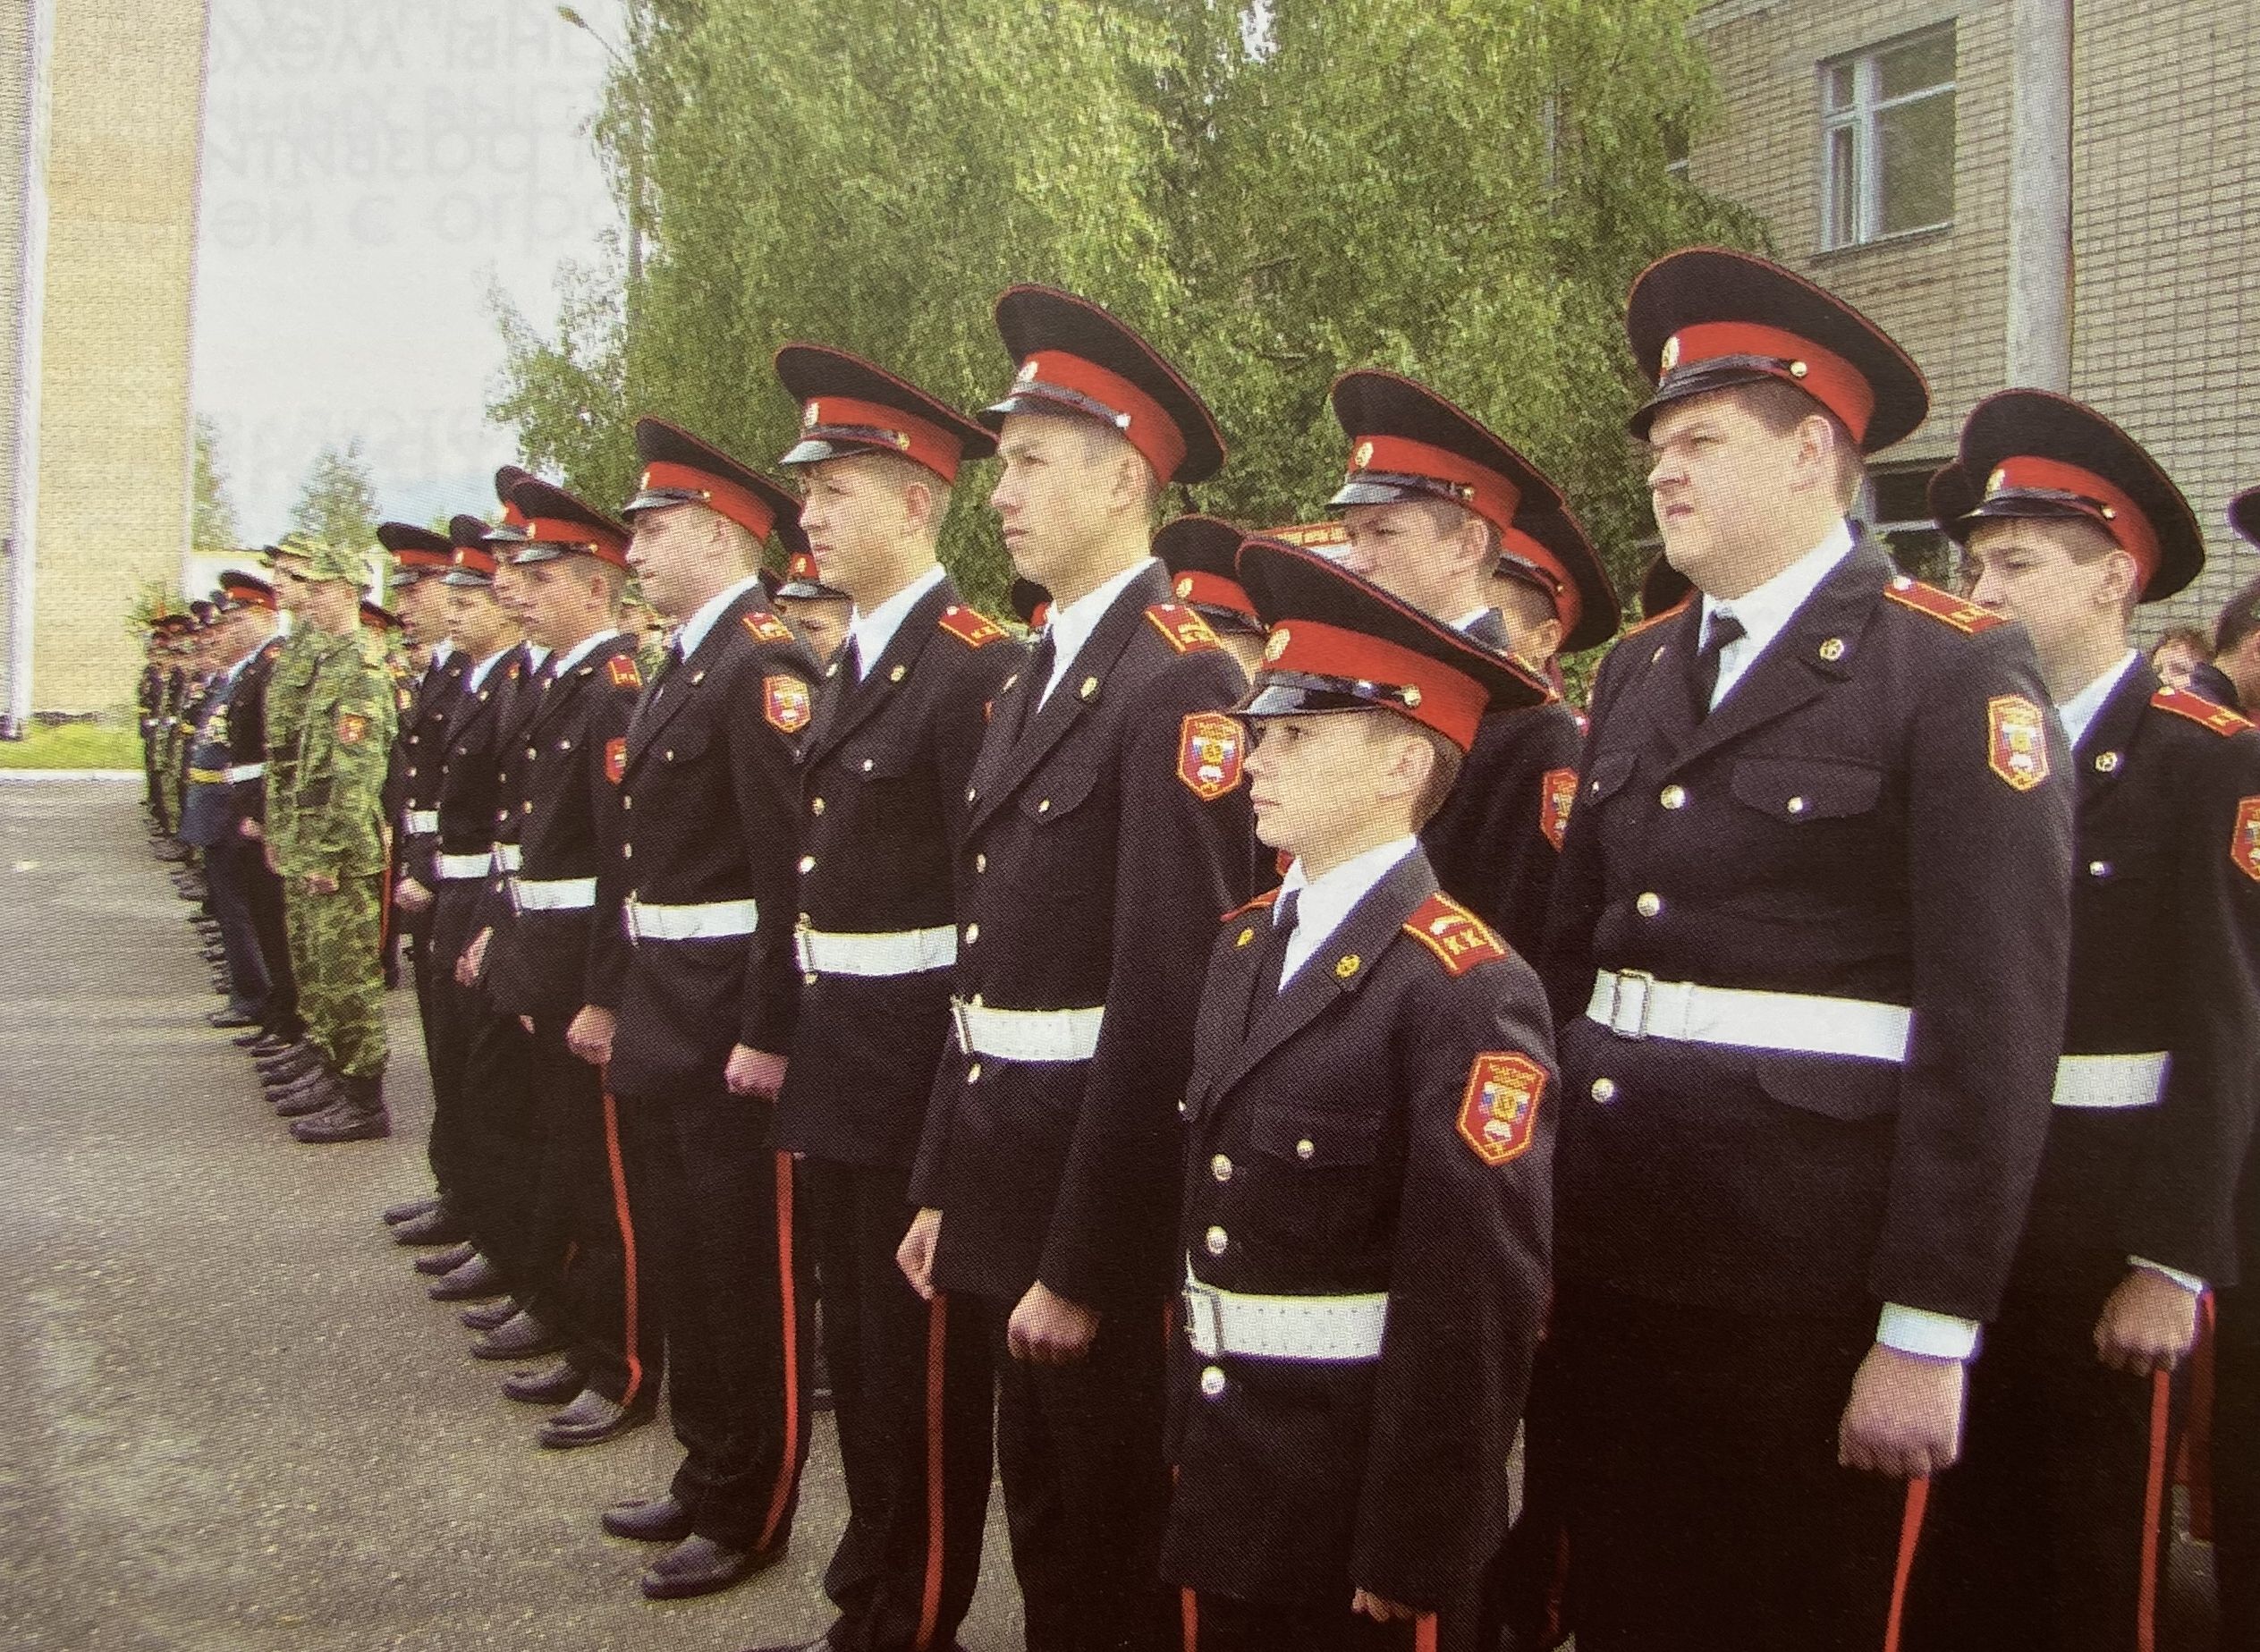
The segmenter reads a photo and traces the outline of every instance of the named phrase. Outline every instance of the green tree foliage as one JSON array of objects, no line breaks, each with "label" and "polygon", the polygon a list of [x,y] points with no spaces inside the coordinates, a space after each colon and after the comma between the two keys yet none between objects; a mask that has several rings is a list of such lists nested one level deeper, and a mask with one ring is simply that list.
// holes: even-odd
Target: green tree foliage
[{"label": "green tree foliage", "polygon": [[[1045,280],[1092,296],[1141,327],[1183,366],[1219,413],[1234,458],[1197,503],[1257,526],[1320,516],[1344,451],[1325,394],[1346,367],[1387,365],[1434,383],[1524,448],[1569,491],[1630,593],[1649,527],[1639,468],[1621,428],[1638,390],[1620,332],[1624,292],[1646,260],[1692,241],[1756,244],[1756,224],[1664,173],[1663,133],[1698,126],[1711,110],[1706,65],[1684,29],[1697,0],[1274,0],[1252,9],[1218,0],[645,0],[597,131],[622,189],[636,177],[646,270],[630,305],[614,267],[571,271],[552,335],[503,308],[509,367],[493,413],[519,430],[528,458],[605,501],[623,497],[634,478],[629,425],[637,411],[665,415],[759,463],[790,443],[794,413],[766,366],[779,343],[806,337],[859,351],[969,408],[995,399],[1009,377],[987,305],[1011,281]],[[978,467],[961,484],[944,555],[974,591],[994,602],[1006,575]]]},{"label": "green tree foliage", "polygon": [[238,520],[218,459],[218,425],[207,415],[197,415],[193,424],[193,489],[191,530],[192,549],[199,553],[225,553],[240,547]]},{"label": "green tree foliage", "polygon": [[294,530],[317,536],[332,543],[366,548],[373,545],[377,507],[374,484],[357,437],[342,445],[326,445],[314,461],[290,512],[290,526]]}]

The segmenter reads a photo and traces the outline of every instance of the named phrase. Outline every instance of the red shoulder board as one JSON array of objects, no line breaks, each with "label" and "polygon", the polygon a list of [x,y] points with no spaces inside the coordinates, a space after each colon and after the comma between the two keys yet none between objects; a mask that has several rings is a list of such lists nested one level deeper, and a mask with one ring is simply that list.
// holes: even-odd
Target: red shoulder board
[{"label": "red shoulder board", "polygon": [[643,682],[638,665],[632,657],[625,656],[615,656],[607,662],[607,672],[612,685],[618,689],[641,689]]},{"label": "red shoulder board", "polygon": [[765,611],[748,612],[741,619],[747,632],[758,643],[783,643],[794,640],[794,635],[788,626],[774,614]]},{"label": "red shoulder board", "polygon": [[1276,887],[1260,894],[1249,902],[1224,913],[1220,919],[1220,923],[1226,923],[1256,911],[1269,908],[1277,901],[1280,892]]},{"label": "red shoulder board", "polygon": [[1562,847],[1578,787],[1578,774],[1573,768],[1561,767],[1547,770],[1542,777],[1540,805],[1540,830],[1557,851]]},{"label": "red shoulder board", "polygon": [[1506,958],[1510,954],[1502,940],[1482,920],[1441,892],[1424,903],[1403,926],[1403,929],[1432,951],[1452,977],[1463,975],[1482,962]]},{"label": "red shoulder board", "polygon": [[1180,654],[1220,647],[1218,639],[1206,621],[1194,610],[1178,603],[1161,603],[1147,607],[1146,616]]},{"label": "red shoulder board", "polygon": [[2005,622],[2002,617],[1943,590],[1901,575],[1894,578],[1885,586],[1884,596],[1901,606],[1929,615],[1967,634],[1976,634],[1994,628]]},{"label": "red shoulder board", "polygon": [[1535,1142],[1538,1104],[1548,1078],[1545,1068],[1528,1055],[1518,1052],[1486,1052],[1475,1057],[1457,1122],[1458,1132],[1480,1161],[1487,1166],[1498,1166],[1522,1156]]},{"label": "red shoulder board", "polygon": [[980,648],[1008,635],[1002,627],[976,610],[961,605],[953,604],[945,606],[938,620],[939,627],[974,648]]},{"label": "red shoulder board", "polygon": [[1628,638],[1639,634],[1680,616],[1695,598],[1690,593],[1671,606],[1654,615],[1645,617],[1638,623],[1625,629],[1621,636]]},{"label": "red shoulder board", "polygon": [[2162,689],[2152,696],[2151,705],[2193,721],[2224,737],[2252,728],[2254,724],[2237,712],[2190,691],[2169,687]]}]

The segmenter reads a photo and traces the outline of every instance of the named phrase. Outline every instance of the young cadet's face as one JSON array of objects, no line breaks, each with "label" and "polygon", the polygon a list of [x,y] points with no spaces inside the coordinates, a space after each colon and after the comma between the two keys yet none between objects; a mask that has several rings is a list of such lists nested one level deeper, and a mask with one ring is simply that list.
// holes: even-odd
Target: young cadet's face
[{"label": "young cadet's face", "polygon": [[1266,845],[1291,854],[1326,860],[1331,847],[1369,829],[1382,797],[1376,776],[1380,727],[1374,721],[1394,715],[1377,710],[1269,717],[1247,722],[1253,743],[1245,766],[1258,838]]},{"label": "young cadet's face", "polygon": [[505,555],[498,558],[493,588],[495,600],[511,624],[523,631],[529,622],[529,571],[535,564],[521,567]]},{"label": "young cadet's face", "polygon": [[410,641],[427,648],[445,634],[447,622],[444,605],[438,594],[444,589],[436,579],[423,577],[394,592],[395,609],[402,621]]},{"label": "young cadet's face", "polygon": [[514,613],[530,641],[539,646],[555,649],[571,648],[586,636],[589,602],[588,582],[593,576],[580,556],[570,556],[527,564],[516,569]]},{"label": "young cadet's face", "polygon": [[853,608],[851,603],[832,598],[802,599],[783,598],[777,605],[781,612],[803,636],[818,661],[826,661],[845,640]]},{"label": "young cadet's face", "polygon": [[687,619],[700,606],[697,593],[717,553],[718,517],[702,507],[685,503],[637,513],[628,557],[647,601],[656,612],[678,622]]},{"label": "young cadet's face", "polygon": [[[2131,572],[2131,561],[2122,551],[2102,551],[2101,535],[2086,536],[2074,524],[2009,518],[1982,521],[1972,529],[1967,552],[1971,602],[2026,626],[2044,675],[2053,662],[2076,657],[2098,636],[2099,629],[2121,624],[2121,598]],[[2114,574],[2114,557],[2129,564]]]},{"label": "young cadet's face", "polygon": [[1742,406],[1731,391],[1693,396],[1659,410],[1648,432],[1652,506],[1670,563],[1706,590],[1706,575],[1731,565],[1749,542],[1768,545],[1797,454],[1797,432],[1779,434]]},{"label": "young cadet's face", "polygon": [[277,560],[274,568],[278,611],[295,614],[300,611],[306,582],[300,572],[300,564],[293,561]]},{"label": "young cadet's face", "polygon": [[837,458],[808,468],[804,475],[801,523],[825,582],[852,592],[885,578],[899,557],[908,525],[907,487],[898,467],[857,456]]},{"label": "young cadet's face", "polygon": [[1465,576],[1464,529],[1480,533],[1480,523],[1470,513],[1437,509],[1419,502],[1346,506],[1342,518],[1349,542],[1342,563],[1405,603],[1448,623],[1456,623],[1465,614],[1441,611],[1455,602],[1455,587]]},{"label": "young cadet's face", "polygon": [[507,640],[508,617],[500,606],[492,589],[485,586],[453,586],[445,588],[445,601],[450,633],[474,658],[483,658],[497,650]]},{"label": "young cadet's face", "polygon": [[1005,546],[1016,571],[1024,577],[1052,586],[1060,572],[1071,569],[1101,530],[1110,487],[1115,482],[1117,459],[1109,443],[1094,439],[1091,420],[1020,412],[1005,418],[999,442],[1000,473],[989,501],[1000,518]]}]

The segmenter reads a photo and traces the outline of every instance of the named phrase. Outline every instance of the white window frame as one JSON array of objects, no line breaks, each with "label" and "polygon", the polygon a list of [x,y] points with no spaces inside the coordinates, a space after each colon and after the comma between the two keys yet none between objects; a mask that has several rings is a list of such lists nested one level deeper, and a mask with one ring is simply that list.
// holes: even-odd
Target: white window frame
[{"label": "white window frame", "polygon": [[[1820,111],[1820,251],[1841,250],[1950,226],[1953,218],[1889,232],[1882,230],[1883,176],[1877,118],[1886,111],[1941,96],[1952,99],[1958,96],[1959,41],[1956,76],[1888,99],[1879,97],[1881,56],[1937,35],[1955,39],[1956,23],[1951,20],[1822,62],[1818,66],[1817,90]],[[1858,192],[1851,235],[1841,241],[1833,238],[1838,219],[1838,182],[1832,158],[1837,131],[1849,130],[1852,180]],[[1840,111],[1829,108],[1829,82],[1835,71],[1849,66],[1853,73],[1852,102]]]}]

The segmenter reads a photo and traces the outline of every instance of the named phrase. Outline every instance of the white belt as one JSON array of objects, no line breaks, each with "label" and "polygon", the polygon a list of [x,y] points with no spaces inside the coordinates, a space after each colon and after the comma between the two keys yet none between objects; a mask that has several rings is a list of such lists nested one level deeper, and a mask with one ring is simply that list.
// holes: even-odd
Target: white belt
[{"label": "white belt", "polygon": [[1388,1299],[1386,1293],[1331,1296],[1279,1296],[1233,1292],[1207,1285],[1194,1278],[1189,1267],[1182,1295],[1187,1338],[1195,1351],[1206,1359],[1228,1356],[1325,1362],[1363,1362],[1377,1358],[1382,1346]]},{"label": "white belt", "polygon": [[492,850],[477,853],[462,854],[440,853],[436,857],[436,869],[442,880],[455,881],[483,879],[489,874],[492,863]]},{"label": "white belt", "polygon": [[1586,1014],[1628,1039],[1652,1038],[1798,1054],[1847,1056],[1900,1063],[1905,1060],[1912,1017],[1906,1006],[1828,996],[1708,987],[1692,983],[1659,981],[1644,970],[1599,971]]},{"label": "white belt", "polygon": [[498,843],[490,850],[490,866],[496,874],[504,875],[515,873],[522,863],[522,846],[516,843]]},{"label": "white belt", "polygon": [[188,778],[192,783],[199,784],[223,784],[227,783],[227,770],[192,767],[188,772]]},{"label": "white belt", "polygon": [[255,763],[234,766],[226,770],[226,778],[230,784],[240,784],[264,777],[267,765],[262,761]]},{"label": "white belt", "polygon": [[2054,1105],[2064,1107],[2118,1109],[2153,1106],[2162,1102],[2171,1058],[2168,1052],[2116,1055],[2065,1055],[2059,1059],[2053,1097]]},{"label": "white belt", "polygon": [[596,901],[597,880],[594,877],[565,879],[526,880],[512,876],[507,883],[514,908],[519,911],[577,911],[592,908]]},{"label": "white belt", "polygon": [[894,932],[849,933],[817,931],[804,925],[795,931],[795,947],[803,972],[876,978],[906,976],[946,968],[956,961],[956,929],[952,926]]},{"label": "white belt", "polygon": [[752,935],[758,928],[758,904],[751,899],[673,905],[642,902],[631,896],[623,904],[623,925],[632,941],[724,938]]},{"label": "white belt", "polygon": [[1091,1059],[1097,1047],[1105,1006],[1060,1010],[1018,1010],[993,1008],[952,998],[952,1007],[960,1046],[967,1054],[1028,1063],[1071,1063]]},{"label": "white belt", "polygon": [[406,831],[411,834],[431,835],[438,832],[438,813],[436,809],[410,809],[405,814]]}]

